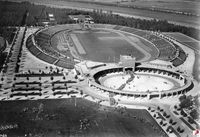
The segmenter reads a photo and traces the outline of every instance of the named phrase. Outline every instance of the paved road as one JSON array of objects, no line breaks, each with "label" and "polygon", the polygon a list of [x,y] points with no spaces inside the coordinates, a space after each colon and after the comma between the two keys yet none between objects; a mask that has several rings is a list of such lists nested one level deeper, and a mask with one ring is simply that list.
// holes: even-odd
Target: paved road
[{"label": "paved road", "polygon": [[11,1],[19,2],[24,1],[29,1],[36,4],[46,5],[48,6],[62,8],[70,8],[87,10],[100,9],[107,11],[108,11],[112,10],[114,13],[127,14],[134,17],[141,18],[151,19],[154,18],[162,20],[167,20],[174,23],[187,26],[192,26],[200,29],[200,17],[190,16],[182,15],[167,13],[160,12],[154,11],[145,10],[128,8],[112,6],[106,6],[95,4],[82,3],[74,2],[61,1],[53,0],[33,0],[35,1],[29,0],[8,0]]}]

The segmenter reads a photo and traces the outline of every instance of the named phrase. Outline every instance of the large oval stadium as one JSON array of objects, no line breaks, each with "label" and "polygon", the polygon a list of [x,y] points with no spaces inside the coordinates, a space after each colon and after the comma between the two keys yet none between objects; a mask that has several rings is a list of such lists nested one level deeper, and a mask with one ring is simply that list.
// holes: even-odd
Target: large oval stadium
[{"label": "large oval stadium", "polygon": [[[34,38],[30,39],[33,35],[29,37],[27,47],[33,55],[52,64],[63,67],[67,68],[71,68],[73,63],[71,60],[73,58],[80,60],[89,60],[99,62],[119,62],[119,55],[127,55],[134,56],[137,62],[144,62],[156,59],[171,61],[174,65],[178,65],[182,63],[186,57],[184,52],[177,47],[166,40],[147,31],[145,31],[127,27],[112,25],[102,25],[98,24],[94,26],[92,30],[83,30],[77,25],[63,25],[47,28],[40,30],[34,34]],[[181,59],[177,58],[176,55],[177,50],[179,50],[180,55],[179,55]]]},{"label": "large oval stadium", "polygon": [[[0,113],[0,136],[44,136],[105,137],[189,137],[198,133],[199,129],[200,75],[200,38],[198,38],[198,28],[188,27],[193,25],[184,26],[184,22],[173,22],[174,18],[198,17],[196,11],[190,13],[188,8],[177,9],[179,4],[198,5],[194,0],[167,2],[163,0],[159,0],[160,4],[154,0],[110,0],[106,1],[98,0],[59,1],[53,0],[34,1],[26,2],[19,0],[15,2],[7,2],[10,0],[0,3],[2,14],[0,30]],[[169,20],[159,20],[159,16],[165,15],[172,18]],[[134,5],[141,2],[149,7],[143,7]],[[5,40],[1,45],[1,36]],[[159,4],[152,7],[150,3]],[[151,15],[145,13],[153,13]]]},{"label": "large oval stadium", "polygon": [[[123,55],[134,57],[135,62],[140,64],[143,63],[156,60],[162,60],[166,62],[170,62],[172,66],[178,66],[186,61],[186,53],[177,45],[162,35],[153,32],[141,30],[133,28],[113,25],[97,24],[93,25],[92,28],[85,28],[77,24],[67,24],[65,25],[60,25],[38,30],[35,34],[29,36],[27,43],[28,50],[36,57],[50,64],[69,69],[73,69],[75,65],[83,61],[101,62],[106,64],[112,63],[117,64],[120,60],[120,56]],[[94,87],[103,91],[116,94],[130,96],[146,98],[150,99],[155,97],[160,98],[185,94],[193,88],[193,83],[190,78],[173,71],[160,68],[142,67],[137,67],[132,71],[122,71],[123,67],[107,69],[103,66],[101,71],[91,71],[88,83],[90,87]],[[172,68],[169,64],[167,67]]]}]

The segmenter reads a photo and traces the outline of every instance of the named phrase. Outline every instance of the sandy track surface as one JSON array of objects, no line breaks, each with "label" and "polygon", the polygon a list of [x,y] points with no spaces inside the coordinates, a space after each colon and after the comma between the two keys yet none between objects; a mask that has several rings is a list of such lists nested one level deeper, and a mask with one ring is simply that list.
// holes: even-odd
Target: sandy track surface
[{"label": "sandy track surface", "polygon": [[70,34],[70,35],[72,39],[75,44],[74,44],[76,47],[80,55],[81,54],[86,54],[86,52],[82,46],[80,42],[75,34]]}]

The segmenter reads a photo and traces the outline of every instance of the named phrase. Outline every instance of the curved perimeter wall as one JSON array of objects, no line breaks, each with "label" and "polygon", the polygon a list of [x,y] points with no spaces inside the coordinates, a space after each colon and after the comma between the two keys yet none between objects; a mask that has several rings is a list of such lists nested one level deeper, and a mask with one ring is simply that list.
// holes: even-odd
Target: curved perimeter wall
[{"label": "curved perimeter wall", "polygon": [[[156,91],[148,92],[140,92],[126,93],[128,92],[108,88],[100,84],[101,83],[97,80],[101,77],[106,75],[110,73],[123,72],[123,68],[121,67],[117,68],[113,68],[101,70],[93,74],[91,78],[88,79],[88,82],[89,86],[97,90],[94,91],[106,92],[110,93],[114,93],[116,95],[120,95],[124,96],[146,98],[150,99],[155,98],[162,98],[166,97],[175,96],[179,95],[184,94],[190,91],[194,86],[193,82],[189,78],[182,75],[178,73],[172,72],[168,70],[163,70],[155,68],[154,68],[137,67],[134,72],[147,72],[151,73],[151,72],[160,74],[161,75],[171,76],[172,78],[177,79],[184,80],[184,86],[181,87],[177,89],[174,89],[160,92]],[[131,67],[130,70],[132,69]]]}]

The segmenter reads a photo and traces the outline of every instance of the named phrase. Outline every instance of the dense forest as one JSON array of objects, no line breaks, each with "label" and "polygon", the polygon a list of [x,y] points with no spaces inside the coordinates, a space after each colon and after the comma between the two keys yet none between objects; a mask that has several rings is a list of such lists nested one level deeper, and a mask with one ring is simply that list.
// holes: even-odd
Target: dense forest
[{"label": "dense forest", "polygon": [[1,14],[0,23],[0,34],[2,34],[1,28],[7,26],[22,26],[26,25],[29,26],[33,26],[37,24],[38,19],[46,19],[47,17],[47,13],[53,13],[58,24],[70,23],[74,22],[67,16],[70,15],[85,14],[90,15],[93,17],[95,22],[98,23],[113,24],[127,26],[136,28],[141,29],[157,31],[168,32],[179,32],[187,35],[196,39],[200,40],[199,36],[200,32],[200,30],[194,28],[181,26],[168,23],[166,20],[149,20],[130,18],[123,17],[117,15],[93,12],[89,12],[69,9],[62,9],[52,8],[40,5],[35,5],[28,2],[17,3],[5,1],[1,1],[3,2],[0,2],[0,16]]}]

